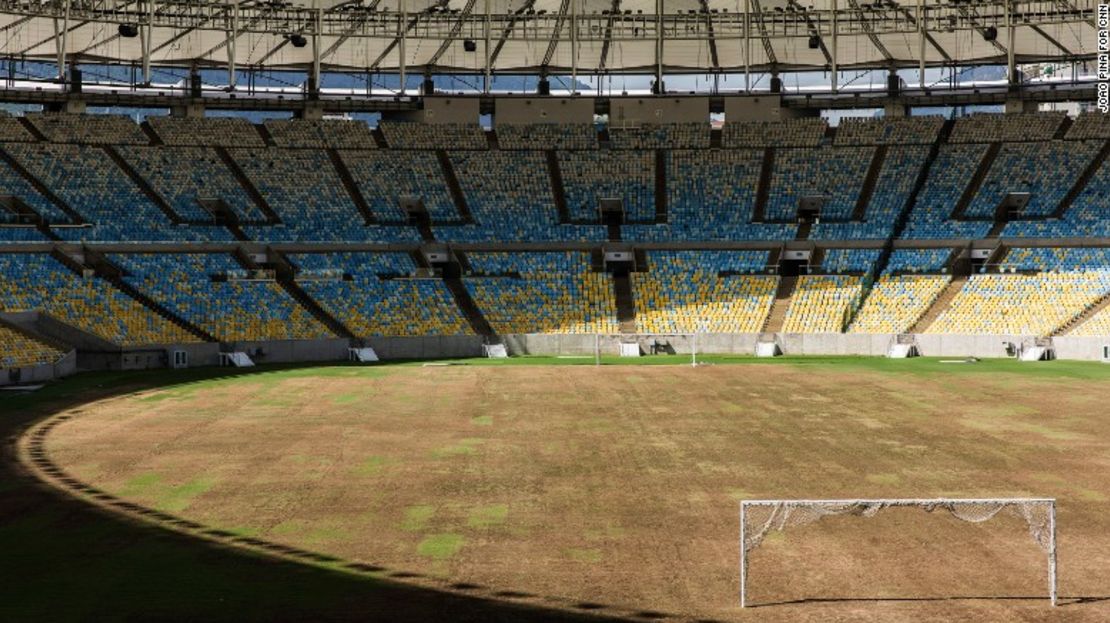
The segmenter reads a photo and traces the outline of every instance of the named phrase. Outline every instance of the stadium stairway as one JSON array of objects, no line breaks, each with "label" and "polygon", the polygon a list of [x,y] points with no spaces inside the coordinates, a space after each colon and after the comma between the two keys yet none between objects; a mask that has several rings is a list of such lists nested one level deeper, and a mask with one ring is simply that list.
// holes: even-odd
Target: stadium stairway
[{"label": "stadium stairway", "polygon": [[[463,269],[469,270],[470,264],[468,259],[464,256],[460,257],[456,255],[457,263],[448,265],[442,276],[445,285],[452,296],[457,306],[467,320],[472,330],[478,335],[489,338],[491,342],[498,342],[499,338],[468,290],[462,280]],[[411,255],[417,267],[424,269],[431,269],[427,260],[421,252],[413,251]]]},{"label": "stadium stairway", "polygon": [[[929,173],[932,169],[939,154],[941,144],[946,142],[950,136],[954,127],[954,120],[949,119],[945,121],[935,140],[931,144],[925,160],[919,171],[912,189],[901,211],[898,215],[890,235],[887,239],[887,248],[888,258],[894,241],[900,239],[919,198],[927,182]],[[877,275],[885,268],[885,262],[877,268]]]},{"label": "stadium stairway", "polygon": [[240,166],[224,147],[213,147],[217,154],[225,164],[247,194],[259,209],[267,218],[270,224],[281,224],[281,219],[246,175]]},{"label": "stadium stairway", "polygon": [[103,150],[110,158],[154,205],[158,207],[175,226],[185,221],[172,207],[131,165],[113,146],[102,146]]},{"label": "stadium stairway", "polygon": [[347,193],[363,218],[364,224],[368,225],[378,222],[369,204],[358,187],[348,167],[337,150],[329,148],[326,152],[336,171]]},{"label": "stadium stairway", "polygon": [[564,185],[556,151],[548,149],[545,153],[550,181],[552,189],[554,202],[557,210],[560,224],[566,224],[571,222],[570,212],[567,203]]},{"label": "stadium stairway", "polygon": [[667,196],[667,186],[666,151],[658,148],[655,152],[655,189],[654,193],[655,215],[655,224],[664,224],[668,222]]},{"label": "stadium stairway", "polygon": [[481,336],[489,338],[497,338],[496,333],[475,302],[459,276],[444,277],[444,282],[459,308],[475,333]]},{"label": "stadium stairway", "polygon": [[20,163],[4,150],[0,148],[0,165],[6,166],[15,172],[26,181],[40,194],[69,216],[72,224],[83,224],[88,222],[86,219]]},{"label": "stadium stairway", "polygon": [[966,211],[979,191],[1001,149],[1001,142],[993,142],[989,146],[972,177],[961,196],[950,217],[953,220],[964,220]]},{"label": "stadium stairway", "polygon": [[151,298],[130,284],[124,281],[125,272],[114,264],[98,251],[85,247],[84,252],[84,264],[57,249],[50,254],[78,274],[83,274],[84,269],[89,268],[93,270],[97,276],[111,283],[114,287],[168,321],[182,328],[193,335],[206,342],[219,342],[217,338],[203,329],[179,316]]},{"label": "stadium stairway", "polygon": [[1110,306],[1110,292],[1107,292],[1094,303],[1059,327],[1051,333],[1052,337],[1064,335],[1072,331],[1103,310]]},{"label": "stadium stairway", "polygon": [[6,200],[0,199],[0,210],[7,211],[15,215],[20,218],[22,222],[33,223],[35,228],[47,239],[57,241],[61,241],[60,237],[50,230],[45,218],[38,212],[19,197],[13,196]]},{"label": "stadium stairway", "polygon": [[621,333],[632,334],[637,332],[634,296],[630,277],[628,271],[622,271],[613,274],[614,294],[618,321]]},{"label": "stadium stairway", "polygon": [[764,221],[765,212],[769,197],[775,158],[775,152],[773,147],[766,147],[762,161],[755,201],[752,214],[752,222],[756,223],[760,223]]},{"label": "stadium stairway", "polygon": [[888,147],[885,145],[880,145],[875,150],[873,155],[858,198],[851,217],[852,221],[860,222],[864,220],[868,206],[874,193],[878,178],[883,166],[887,152]]},{"label": "stadium stairway", "polygon": [[908,329],[907,333],[924,333],[944,311],[948,309],[955,298],[970,278],[965,275],[954,276],[954,277],[939,294],[932,304],[914,324]]},{"label": "stadium stairway", "polygon": [[275,147],[277,144],[270,131],[266,126],[265,123],[258,123],[256,124],[252,124],[260,135],[267,147]]},{"label": "stadium stairway", "polygon": [[1084,190],[1092,178],[1103,165],[1110,153],[1110,140],[1106,140],[1100,150],[1076,180],[1072,187],[1060,202],[1050,218],[1063,219],[1069,209],[1074,201]]},{"label": "stadium stairway", "polygon": [[791,303],[798,277],[794,276],[784,276],[779,279],[778,286],[772,306],[762,328],[761,333],[776,333],[781,331],[784,324],[786,313]]},{"label": "stadium stairway", "polygon": [[475,222],[458,179],[457,175],[445,149],[439,149],[435,152],[443,172],[444,177],[458,213],[464,223],[471,224]]},{"label": "stadium stairway", "polygon": [[[297,284],[295,280],[295,270],[284,255],[270,249],[267,253],[268,268],[273,270],[279,286],[305,310],[334,334],[347,339],[354,339],[358,337],[339,320],[329,313]],[[249,269],[257,267],[244,252],[238,251],[233,254],[236,260],[245,268]]]},{"label": "stadium stairway", "polygon": [[140,130],[144,133],[150,142],[151,145],[162,146],[165,144],[163,140],[152,127],[148,121],[144,120],[139,125]]},{"label": "stadium stairway", "polygon": [[32,123],[30,119],[25,116],[16,117],[27,132],[28,131],[34,137],[36,141],[44,142],[48,142],[47,137]]}]

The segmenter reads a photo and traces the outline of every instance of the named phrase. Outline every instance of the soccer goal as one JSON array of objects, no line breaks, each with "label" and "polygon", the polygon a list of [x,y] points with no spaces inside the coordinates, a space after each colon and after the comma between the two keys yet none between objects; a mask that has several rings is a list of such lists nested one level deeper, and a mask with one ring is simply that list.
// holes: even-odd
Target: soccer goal
[{"label": "soccer goal", "polygon": [[1057,604],[1056,539],[1056,515],[1055,500],[1048,498],[992,498],[988,499],[868,499],[846,500],[747,500],[740,503],[740,607],[747,606],[748,557],[750,553],[759,546],[768,533],[808,524],[828,516],[845,515],[871,517],[885,509],[899,507],[915,507],[930,513],[941,509],[959,520],[977,523],[987,521],[1004,512],[1021,518],[1026,522],[1030,536],[1047,556],[1049,593],[1051,605]]},{"label": "soccer goal", "polygon": [[599,365],[603,356],[642,357],[657,355],[689,355],[691,365],[696,365],[700,346],[699,339],[704,342],[704,334],[694,333],[654,333],[650,334],[594,334],[594,353],[595,363]]}]

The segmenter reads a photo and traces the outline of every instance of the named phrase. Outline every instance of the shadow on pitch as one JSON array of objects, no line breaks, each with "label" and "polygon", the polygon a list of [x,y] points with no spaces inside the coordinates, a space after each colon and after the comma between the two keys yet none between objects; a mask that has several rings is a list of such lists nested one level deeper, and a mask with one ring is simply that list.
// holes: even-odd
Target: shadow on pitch
[{"label": "shadow on pitch", "polygon": [[16,572],[0,585],[0,620],[19,620],[302,621],[467,621],[516,622],[638,620],[670,617],[663,613],[630,610],[461,582],[451,583],[413,572],[348,560],[267,540],[231,533],[125,500],[78,479],[53,462],[44,444],[52,428],[80,414],[82,403],[203,380],[265,374],[282,368],[264,367],[253,371],[201,369],[176,374],[130,373],[91,373],[70,378],[41,392],[0,405],[0,434],[7,440],[0,452],[0,551],[5,551],[5,567]]}]

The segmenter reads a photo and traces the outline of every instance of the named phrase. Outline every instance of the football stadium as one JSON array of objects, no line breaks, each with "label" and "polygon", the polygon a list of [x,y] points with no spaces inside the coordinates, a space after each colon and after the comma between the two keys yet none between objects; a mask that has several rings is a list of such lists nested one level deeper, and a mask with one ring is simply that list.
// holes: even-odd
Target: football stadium
[{"label": "football stadium", "polygon": [[1109,621],[1110,608],[1110,219],[1109,8],[1089,0],[141,0],[0,0],[0,553],[0,621],[681,621],[686,622]]}]

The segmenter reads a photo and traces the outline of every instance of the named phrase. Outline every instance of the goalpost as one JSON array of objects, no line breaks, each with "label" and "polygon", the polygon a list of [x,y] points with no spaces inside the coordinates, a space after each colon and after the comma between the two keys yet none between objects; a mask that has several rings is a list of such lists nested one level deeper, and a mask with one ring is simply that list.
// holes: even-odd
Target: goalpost
[{"label": "goalpost", "polygon": [[600,365],[602,355],[613,355],[625,357],[649,356],[659,354],[689,354],[691,366],[697,365],[697,355],[700,347],[698,338],[705,334],[693,333],[614,333],[610,334],[594,333],[593,353],[596,365]]},{"label": "goalpost", "polygon": [[769,532],[809,524],[827,516],[848,515],[870,517],[885,509],[895,507],[916,507],[928,512],[944,510],[959,520],[978,523],[989,520],[1003,512],[1020,517],[1026,522],[1030,535],[1047,556],[1049,596],[1052,607],[1057,604],[1056,535],[1056,515],[1055,498],[943,499],[867,499],[845,500],[748,500],[740,502],[740,607],[747,606],[748,554],[758,546]]}]

